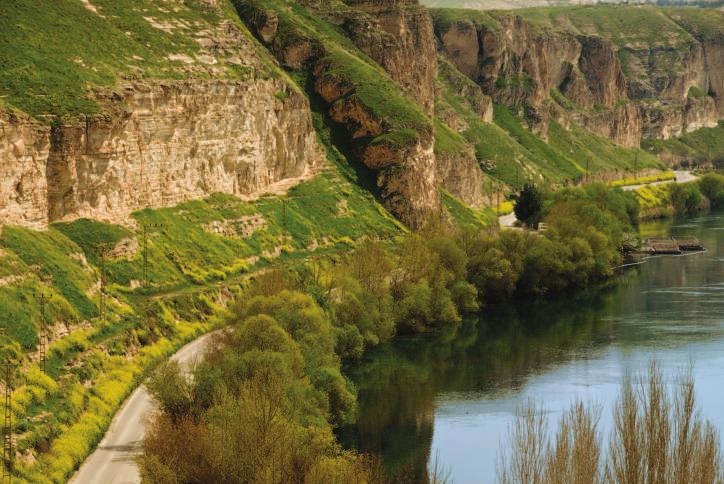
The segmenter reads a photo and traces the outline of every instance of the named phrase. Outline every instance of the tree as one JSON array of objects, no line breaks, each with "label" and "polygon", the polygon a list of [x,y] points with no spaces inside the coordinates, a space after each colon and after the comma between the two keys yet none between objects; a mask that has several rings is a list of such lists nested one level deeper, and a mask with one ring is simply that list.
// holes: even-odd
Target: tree
[{"label": "tree", "polygon": [[526,183],[519,195],[514,210],[516,217],[522,222],[529,226],[534,226],[538,223],[543,207],[543,196],[540,190],[534,184]]}]

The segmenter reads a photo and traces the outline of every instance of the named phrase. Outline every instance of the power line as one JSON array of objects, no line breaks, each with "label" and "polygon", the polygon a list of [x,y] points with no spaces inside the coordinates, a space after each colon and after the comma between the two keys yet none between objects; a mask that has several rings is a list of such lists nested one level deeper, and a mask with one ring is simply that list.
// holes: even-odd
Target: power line
[{"label": "power line", "polygon": [[[12,369],[10,356],[5,356],[5,378],[4,385],[5,389],[3,439],[3,463],[2,484],[12,484],[12,476],[14,468],[13,433],[12,418]],[[0,334],[6,334],[6,329],[0,327]]]},{"label": "power line", "polygon": [[142,223],[142,233],[143,255],[143,264],[142,283],[143,287],[147,287],[149,281],[148,278],[148,230],[152,228],[157,228],[163,225],[159,223]]},{"label": "power line", "polygon": [[41,371],[46,372],[46,366],[48,338],[47,320],[46,311],[46,304],[51,295],[49,294],[41,293],[36,297],[38,297],[40,308],[39,341],[38,352],[38,360]]},{"label": "power line", "polygon": [[106,303],[105,299],[107,278],[106,277],[106,253],[109,247],[105,244],[99,244],[95,247],[95,251],[100,260],[100,279],[99,302],[99,316],[102,321],[104,319],[106,310]]}]

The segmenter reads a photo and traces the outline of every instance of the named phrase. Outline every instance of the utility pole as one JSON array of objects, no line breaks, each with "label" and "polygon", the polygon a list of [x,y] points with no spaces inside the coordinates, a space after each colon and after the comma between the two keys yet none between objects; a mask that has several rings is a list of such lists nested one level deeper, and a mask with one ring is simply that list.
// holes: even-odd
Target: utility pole
[{"label": "utility pole", "polygon": [[499,209],[500,211],[500,190],[499,188],[496,194],[497,203],[496,204],[496,216],[499,216],[500,214]]},{"label": "utility pole", "polygon": [[50,294],[40,293],[38,297],[39,301],[40,309],[39,340],[39,345],[38,350],[39,356],[38,360],[41,371],[46,372],[47,347],[48,343],[47,316],[46,318],[46,305],[47,301],[51,296]]},{"label": "utility pole", "polygon": [[143,255],[143,262],[142,283],[143,287],[147,287],[149,282],[148,275],[148,230],[151,228],[156,228],[161,226],[161,224],[143,223],[142,226],[142,233]]},{"label": "utility pole", "polygon": [[284,198],[282,198],[282,216],[283,228],[285,232],[287,231],[286,218],[286,210],[287,200]]},{"label": "utility pole", "polygon": [[107,246],[101,244],[96,247],[96,252],[100,260],[100,279],[99,302],[99,316],[102,321],[105,315],[105,309],[106,303],[105,299],[106,287],[106,259],[105,261]]},{"label": "utility pole", "polygon": [[638,180],[638,153],[637,151],[635,155],[634,166],[634,181]]},{"label": "utility pole", "polygon": [[590,179],[590,158],[587,158],[586,161],[586,176],[585,180],[587,183]]},{"label": "utility pole", "polygon": [[3,444],[3,467],[2,484],[12,484],[12,475],[14,467],[14,462],[12,416],[12,383],[11,379],[12,373],[10,358],[6,356],[5,365],[5,402],[4,411]]}]

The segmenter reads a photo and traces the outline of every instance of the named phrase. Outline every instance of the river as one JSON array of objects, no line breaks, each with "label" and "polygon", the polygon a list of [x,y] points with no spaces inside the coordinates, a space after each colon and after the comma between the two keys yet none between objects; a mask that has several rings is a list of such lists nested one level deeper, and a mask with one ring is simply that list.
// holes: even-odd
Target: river
[{"label": "river", "polygon": [[578,399],[593,403],[601,408],[600,432],[608,436],[611,428],[611,409],[626,375],[641,375],[654,359],[670,383],[692,366],[701,412],[724,434],[724,275],[724,211],[695,218],[641,225],[643,236],[692,235],[701,238],[708,252],[685,256],[652,258],[643,264],[623,269],[611,284],[550,302],[520,302],[511,306],[488,308],[479,316],[435,336],[406,338],[368,353],[363,362],[348,370],[359,391],[359,415],[357,423],[341,430],[340,437],[346,446],[381,455],[387,472],[395,480],[425,481],[430,467],[436,464],[455,484],[496,482],[496,462],[517,410],[531,401],[546,410],[553,424]]}]

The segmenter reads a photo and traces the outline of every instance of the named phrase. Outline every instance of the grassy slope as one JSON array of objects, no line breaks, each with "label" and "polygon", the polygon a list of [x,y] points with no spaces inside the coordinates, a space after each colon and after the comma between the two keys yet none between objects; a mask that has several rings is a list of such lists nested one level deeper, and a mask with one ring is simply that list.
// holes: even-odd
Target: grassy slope
[{"label": "grassy slope", "polygon": [[[100,260],[94,249],[100,243],[115,243],[127,238],[140,239],[140,231],[87,220],[53,225],[47,232],[14,227],[4,227],[1,241],[0,272],[8,283],[0,287],[1,323],[10,330],[1,340],[5,351],[32,359],[37,338],[39,311],[33,293],[53,294],[47,310],[51,326],[58,321],[87,321],[83,327],[52,344],[49,361],[50,390],[44,392],[39,384],[24,385],[19,391],[16,418],[19,431],[27,432],[17,441],[19,449],[47,449],[53,442],[71,439],[72,456],[66,456],[63,449],[56,449],[62,460],[47,454],[33,470],[21,467],[21,475],[32,481],[39,479],[39,470],[59,481],[84,455],[84,449],[96,442],[113,410],[148,365],[203,328],[203,324],[183,321],[204,321],[214,306],[212,301],[221,286],[233,288],[243,283],[249,272],[269,266],[292,263],[303,258],[347,249],[366,236],[387,238],[399,233],[402,228],[368,193],[346,179],[336,166],[292,189],[285,198],[268,197],[249,203],[223,194],[165,209],[139,211],[132,216],[140,222],[160,224],[149,233],[150,288],[131,288],[131,281],[142,277],[142,252],[106,261],[111,310],[102,322],[98,317],[97,285]],[[240,216],[259,213],[267,223],[250,237],[216,235],[203,229],[206,224],[214,221],[234,227]],[[131,351],[141,354],[130,363],[101,408],[93,398],[103,396],[99,386]],[[252,256],[265,255],[252,268]],[[95,384],[87,390],[81,384],[90,379]],[[82,430],[70,432],[78,421]]]},{"label": "grassy slope", "polygon": [[669,153],[675,156],[691,160],[704,160],[711,161],[724,159],[724,121],[720,121],[719,125],[714,128],[705,128],[683,135],[680,137],[667,140],[662,140],[648,139],[644,141],[644,148],[656,154]]},{"label": "grassy slope", "polygon": [[[550,125],[547,142],[527,129],[520,118],[514,115],[509,108],[499,105],[494,106],[494,123],[486,123],[471,109],[467,99],[458,95],[452,86],[471,81],[455,70],[449,63],[441,61],[439,80],[443,91],[437,102],[437,109],[441,111],[452,110],[468,124],[462,135],[467,141],[474,146],[478,160],[485,165],[485,160],[493,160],[495,167],[489,171],[491,175],[515,188],[519,188],[527,181],[539,182],[543,179],[557,183],[567,180],[577,180],[583,177],[587,168],[591,172],[619,172],[624,173],[633,169],[635,164],[638,169],[660,167],[658,160],[645,150],[626,149],[575,125],[567,130],[554,121]],[[446,141],[440,145],[452,145],[453,141],[450,136],[445,136]]]},{"label": "grassy slope", "polygon": [[[45,451],[34,468],[19,466],[20,477],[32,482],[62,481],[98,440],[116,408],[146,368],[209,325],[206,321],[223,286],[231,289],[243,283],[252,271],[349,248],[365,236],[389,238],[404,229],[362,188],[355,172],[330,144],[330,135],[318,118],[314,120],[333,166],[318,176],[293,188],[284,198],[265,197],[251,204],[222,194],[164,209],[140,211],[132,215],[139,224],[151,224],[148,239],[150,289],[135,287],[142,274],[142,251],[138,249],[126,256],[107,258],[105,264],[109,290],[109,311],[103,321],[98,317],[100,257],[95,249],[100,245],[115,245],[127,238],[141,244],[140,231],[88,220],[56,224],[44,232],[4,226],[0,242],[0,324],[9,330],[0,340],[4,352],[24,361],[23,382],[15,391],[14,406],[19,451]],[[183,62],[168,59],[171,54],[195,55],[199,51],[192,34],[220,20],[196,1],[184,2],[172,13],[157,2],[94,0],[103,19],[81,5],[80,0],[69,0],[40,6],[32,2],[18,2],[11,14],[0,19],[3,35],[13,36],[13,42],[0,43],[0,60],[6,69],[0,74],[0,94],[4,105],[36,115],[47,113],[66,115],[96,112],[101,108],[89,100],[88,91],[93,86],[113,86],[125,75],[159,78],[205,77],[204,70],[189,72]],[[394,110],[401,128],[420,122],[421,113],[406,106],[384,104],[391,84],[366,59],[356,58],[347,67],[355,77],[376,79],[361,93],[382,110]],[[40,316],[35,294],[51,294],[46,313],[51,326],[60,329],[59,320],[71,325],[72,332],[51,344],[48,360],[49,378],[40,375],[33,363]],[[249,215],[261,218],[264,224],[248,238],[236,235]],[[152,17],[158,22],[186,22],[187,27],[168,33],[153,27],[144,17]],[[322,38],[334,35],[333,27],[314,25]],[[234,77],[245,73],[227,69],[214,77]],[[207,229],[214,224],[232,232],[222,236]],[[136,355],[130,362],[126,354]]]},{"label": "grassy slope", "polygon": [[[187,56],[191,58],[200,53],[200,46],[195,37],[197,33],[217,25],[225,14],[214,11],[195,0],[183,2],[150,2],[140,0],[93,0],[97,13],[85,7],[80,0],[60,0],[49,2],[39,2],[31,0],[12,0],[4,6],[0,24],[0,92],[7,104],[33,115],[53,114],[66,115],[97,112],[101,109],[88,95],[92,87],[112,87],[122,78],[146,78],[175,79],[193,77],[208,77],[212,71],[196,60],[188,64],[181,59],[169,56]],[[243,75],[249,68],[226,63],[223,54],[218,54],[216,59],[222,68],[213,70],[214,77],[238,77]]]}]

